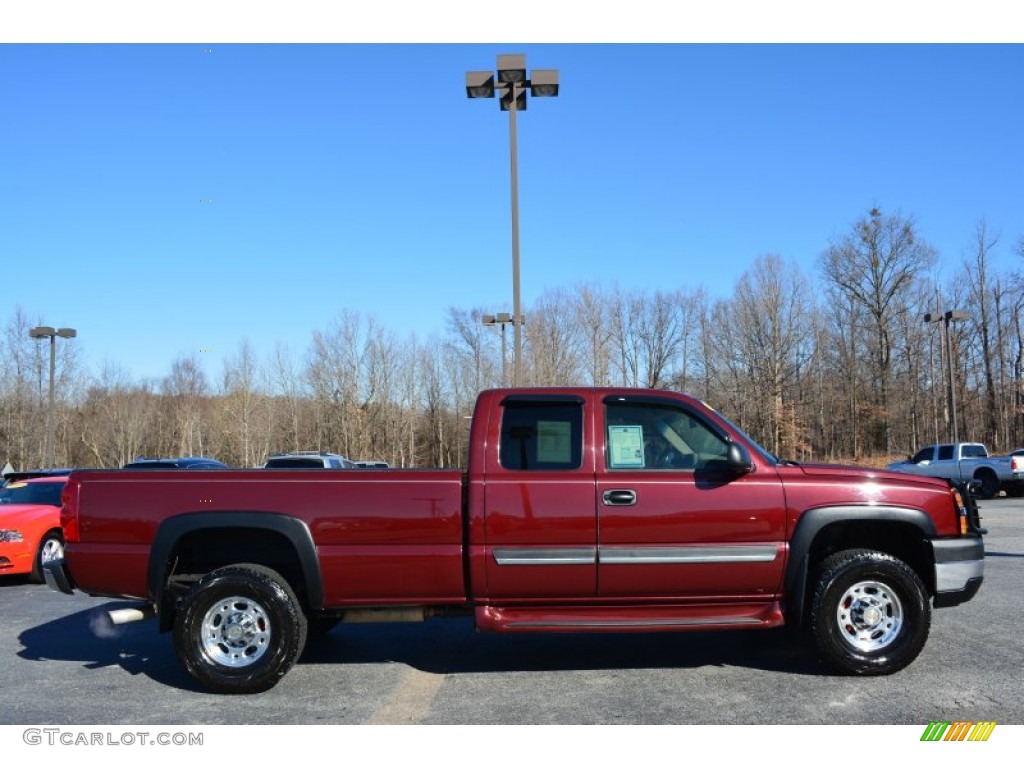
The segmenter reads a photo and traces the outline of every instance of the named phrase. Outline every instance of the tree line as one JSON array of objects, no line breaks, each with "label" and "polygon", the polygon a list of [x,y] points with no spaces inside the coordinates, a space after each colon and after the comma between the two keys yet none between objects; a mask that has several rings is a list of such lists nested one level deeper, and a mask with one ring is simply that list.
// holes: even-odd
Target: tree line
[{"label": "tree line", "polygon": [[[607,385],[681,390],[706,400],[780,457],[802,460],[880,461],[950,437],[955,402],[960,439],[984,442],[997,452],[1024,446],[1024,280],[1018,271],[1001,272],[992,265],[996,249],[1007,248],[1024,257],[1024,237],[1008,245],[981,220],[971,235],[971,248],[944,285],[932,277],[939,258],[910,218],[871,209],[822,252],[811,275],[774,253],[757,256],[726,298],[713,298],[699,285],[640,291],[587,283],[547,290],[525,313],[522,385]],[[113,468],[141,456],[208,455],[239,467],[260,465],[271,452],[327,449],[355,459],[382,459],[397,467],[464,466],[470,412],[478,390],[509,383],[511,352],[498,327],[485,325],[481,308],[449,307],[442,338],[400,338],[374,318],[343,310],[326,328],[314,331],[307,347],[299,353],[280,345],[262,360],[244,339],[212,381],[194,355],[178,357],[161,380],[140,381],[113,362],[94,372],[85,370],[77,343],[58,345],[56,376],[56,465]],[[22,309],[16,309],[0,342],[0,438],[8,461],[19,470],[43,465],[50,351],[27,335],[33,324]],[[923,322],[953,309],[967,313],[960,322]]]}]

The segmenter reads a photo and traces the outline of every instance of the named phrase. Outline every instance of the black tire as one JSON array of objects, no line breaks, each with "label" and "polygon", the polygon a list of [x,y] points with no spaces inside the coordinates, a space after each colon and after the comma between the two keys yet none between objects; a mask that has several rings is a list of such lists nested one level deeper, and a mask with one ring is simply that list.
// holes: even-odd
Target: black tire
[{"label": "black tire", "polygon": [[928,637],[931,618],[929,596],[920,578],[906,563],[885,553],[863,549],[840,551],[826,559],[821,565],[811,605],[810,628],[815,646],[826,664],[838,673],[858,675],[881,675],[894,673],[910,664],[920,653]]},{"label": "black tire", "polygon": [[265,691],[277,684],[296,662],[304,647],[307,633],[306,619],[291,587],[277,572],[259,565],[240,564],[221,568],[205,575],[192,587],[175,616],[173,633],[176,653],[188,672],[205,687],[219,693],[255,693]]},{"label": "black tire", "polygon": [[989,500],[994,498],[998,495],[1000,488],[1000,482],[995,473],[987,470],[977,472],[973,480],[980,481],[981,485],[978,491],[978,498],[985,500]]},{"label": "black tire", "polygon": [[43,564],[51,559],[63,557],[64,541],[61,529],[53,529],[45,534],[42,538],[36,552],[31,573],[29,577],[31,582],[39,584],[44,583]]}]

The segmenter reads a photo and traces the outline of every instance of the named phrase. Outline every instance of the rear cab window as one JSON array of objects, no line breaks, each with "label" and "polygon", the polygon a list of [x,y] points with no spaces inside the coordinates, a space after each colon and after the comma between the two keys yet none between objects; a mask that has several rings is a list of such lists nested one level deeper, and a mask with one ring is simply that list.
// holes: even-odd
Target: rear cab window
[{"label": "rear cab window", "polygon": [[580,398],[550,399],[522,399],[510,397],[504,400],[500,435],[499,462],[503,469],[515,471],[559,471],[579,469],[582,465],[583,445],[583,402]]}]

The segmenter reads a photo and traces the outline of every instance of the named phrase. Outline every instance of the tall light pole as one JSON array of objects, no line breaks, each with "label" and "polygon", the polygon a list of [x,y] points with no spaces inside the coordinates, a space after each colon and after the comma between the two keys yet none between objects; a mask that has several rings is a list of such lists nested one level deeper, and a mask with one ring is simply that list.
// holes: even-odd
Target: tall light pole
[{"label": "tall light pole", "polygon": [[491,326],[500,325],[501,329],[502,365],[502,386],[508,386],[507,371],[506,335],[505,330],[507,324],[514,324],[511,314],[505,313],[499,313],[495,315],[483,315],[482,320],[483,325]]},{"label": "tall light pole", "polygon": [[[533,70],[532,77],[528,77],[524,54],[505,54],[497,56],[497,87],[500,97],[500,110],[509,112],[511,179],[512,236],[513,306],[512,324],[514,329],[513,384],[517,386],[520,382],[522,349],[521,327],[525,321],[521,311],[520,296],[519,229],[516,116],[519,111],[525,111],[527,107],[527,88],[536,97],[553,97],[558,95],[558,70]],[[466,75],[466,89],[468,98],[493,98],[496,90],[494,71],[468,71]]]},{"label": "tall light pole", "polygon": [[952,353],[952,348],[950,326],[951,322],[958,322],[968,320],[969,316],[966,312],[950,310],[943,313],[941,309],[937,314],[926,313],[923,318],[925,323],[942,322],[944,326],[947,356],[950,415],[951,419],[951,442],[955,443],[959,442],[958,423],[955,390],[955,371]]},{"label": "tall light pole", "polygon": [[61,328],[57,329],[47,326],[41,326],[30,329],[29,336],[34,339],[50,338],[49,395],[49,403],[47,411],[46,442],[46,460],[48,468],[53,468],[55,464],[55,364],[55,341],[57,336],[70,339],[77,337],[77,331],[72,328]]}]

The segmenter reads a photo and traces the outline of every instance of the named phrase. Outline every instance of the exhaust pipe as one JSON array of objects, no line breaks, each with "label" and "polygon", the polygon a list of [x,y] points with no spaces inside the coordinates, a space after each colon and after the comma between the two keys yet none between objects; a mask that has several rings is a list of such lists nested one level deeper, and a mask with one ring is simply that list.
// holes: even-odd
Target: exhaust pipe
[{"label": "exhaust pipe", "polygon": [[143,620],[155,617],[155,612],[152,607],[144,605],[136,608],[126,608],[111,610],[107,612],[110,620],[113,625],[120,625]]}]

